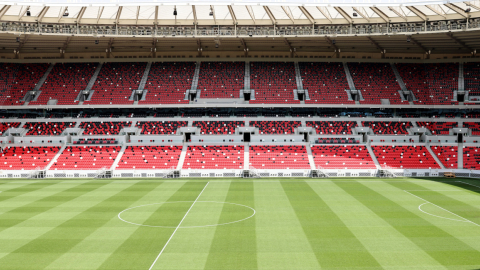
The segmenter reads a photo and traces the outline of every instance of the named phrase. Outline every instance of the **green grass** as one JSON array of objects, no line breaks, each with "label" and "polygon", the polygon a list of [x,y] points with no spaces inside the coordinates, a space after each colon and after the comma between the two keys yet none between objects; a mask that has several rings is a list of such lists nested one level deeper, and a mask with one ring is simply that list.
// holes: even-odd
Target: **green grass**
[{"label": "green grass", "polygon": [[399,178],[386,180],[373,178],[311,179],[302,178],[266,179],[203,179],[168,180],[161,179],[83,180],[0,180],[0,269],[109,269],[148,270],[158,257],[152,269],[371,269],[480,269],[480,181],[468,179],[427,179]]}]

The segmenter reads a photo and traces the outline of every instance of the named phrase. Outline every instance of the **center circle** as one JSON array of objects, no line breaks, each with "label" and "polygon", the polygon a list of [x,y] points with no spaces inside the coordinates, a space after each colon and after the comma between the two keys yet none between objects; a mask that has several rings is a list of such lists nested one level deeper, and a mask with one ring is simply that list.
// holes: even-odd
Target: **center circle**
[{"label": "center circle", "polygon": [[[217,226],[225,225],[240,222],[248,219],[254,216],[256,212],[253,208],[245,205],[227,202],[205,201],[173,201],[167,202],[148,204],[133,207],[123,210],[118,214],[118,218],[124,222],[134,225],[147,227],[168,228],[177,228],[178,224],[185,215],[193,203],[196,203],[178,228],[193,228]],[[222,214],[214,215],[215,210],[220,211]],[[222,219],[219,221],[220,215]],[[228,214],[223,215],[224,212]]]}]

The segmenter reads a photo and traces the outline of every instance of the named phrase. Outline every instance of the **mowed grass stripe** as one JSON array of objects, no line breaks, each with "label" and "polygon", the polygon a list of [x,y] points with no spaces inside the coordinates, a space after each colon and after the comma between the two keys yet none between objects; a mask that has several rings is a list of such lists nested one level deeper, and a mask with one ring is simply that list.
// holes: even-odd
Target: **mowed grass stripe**
[{"label": "mowed grass stripe", "polygon": [[312,188],[325,202],[335,213],[362,244],[381,265],[385,269],[396,269],[408,267],[412,269],[423,269],[427,266],[437,269],[444,269],[444,267],[406,237],[388,223],[351,195],[334,183],[335,180],[329,183],[308,183]]},{"label": "mowed grass stripe", "polygon": [[58,181],[48,181],[42,182],[38,181],[38,182],[31,183],[26,185],[6,190],[0,193],[0,203],[16,197],[21,196],[26,197],[32,195],[28,193],[37,191],[50,186],[55,185],[59,183]]},{"label": "mowed grass stripe", "polygon": [[[256,218],[255,216],[247,220],[240,222],[217,227],[215,233],[211,246],[207,261],[204,269],[257,269],[256,227]],[[231,182],[225,202],[227,202],[245,205],[255,208],[254,195],[254,186],[253,182]],[[236,218],[236,213],[225,210],[231,208],[225,207],[220,216],[219,223],[228,222]]]},{"label": "mowed grass stripe", "polygon": [[[383,195],[362,183],[335,183],[387,222],[398,231],[408,238],[414,243],[442,265],[449,267],[456,267],[477,264],[480,257],[480,252],[467,245],[450,234],[424,219]],[[406,194],[398,188],[399,196],[403,196]],[[396,196],[391,192],[385,191],[391,196]]]},{"label": "mowed grass stripe", "polygon": [[380,268],[381,266],[341,220],[324,201],[308,184],[303,181],[295,182],[281,183],[306,235],[322,269],[332,269],[337,268],[352,269],[356,269]]},{"label": "mowed grass stripe", "polygon": [[258,269],[284,270],[299,269],[320,269],[320,266],[314,253],[291,204],[280,182],[254,182],[255,192],[255,208],[258,213],[255,218],[256,228]]},{"label": "mowed grass stripe", "polygon": [[[172,228],[156,228],[139,226],[115,251],[98,269],[149,269],[153,262],[172,234],[174,230],[199,194],[205,186],[206,182],[193,181],[185,182],[166,202],[170,202],[186,201],[186,203],[170,203],[162,204],[145,220],[145,224],[156,224],[168,226],[172,226]],[[159,203],[165,199],[159,198]],[[125,224],[129,226],[136,226],[132,225]]]},{"label": "mowed grass stripe", "polygon": [[[43,269],[84,239],[99,227],[102,226],[114,216],[105,213],[110,213],[114,214],[120,211],[127,205],[147,193],[156,184],[151,184],[147,182],[141,182],[128,185],[127,188],[121,189],[112,196],[103,198],[96,204],[44,234],[6,256],[0,259],[0,265],[5,266],[5,269],[29,269],[25,263],[31,267],[33,265],[38,269]],[[110,181],[91,181],[99,185],[104,185],[110,183]]]}]

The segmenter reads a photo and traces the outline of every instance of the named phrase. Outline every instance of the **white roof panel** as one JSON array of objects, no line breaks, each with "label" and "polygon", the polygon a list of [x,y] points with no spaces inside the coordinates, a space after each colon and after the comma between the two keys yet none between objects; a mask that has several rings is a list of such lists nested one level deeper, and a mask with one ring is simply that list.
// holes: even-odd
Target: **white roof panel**
[{"label": "white roof panel", "polygon": [[155,17],[155,6],[141,6],[140,9],[139,15],[139,19],[149,19],[153,20]]},{"label": "white roof panel", "polygon": [[232,8],[234,12],[237,19],[238,20],[242,20],[251,19],[251,18],[246,7],[247,6],[239,5],[233,5]]},{"label": "white roof panel", "polygon": [[91,7],[87,7],[84,13],[82,18],[89,19],[97,18],[101,9],[100,7],[93,6]]},{"label": "white roof panel", "polygon": [[120,15],[120,19],[136,19],[136,16],[138,8],[137,6],[124,6]]},{"label": "white roof panel", "polygon": [[119,7],[113,6],[105,6],[105,7],[101,16],[102,19],[115,19],[118,11]]},{"label": "white roof panel", "polygon": [[311,14],[314,19],[325,19],[325,16],[321,13],[317,7],[305,6],[307,7],[305,7],[307,11]]}]

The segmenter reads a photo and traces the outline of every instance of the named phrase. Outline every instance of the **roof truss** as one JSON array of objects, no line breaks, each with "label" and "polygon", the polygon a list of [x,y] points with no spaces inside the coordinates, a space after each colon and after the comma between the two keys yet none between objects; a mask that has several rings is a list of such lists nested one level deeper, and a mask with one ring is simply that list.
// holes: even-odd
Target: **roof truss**
[{"label": "roof truss", "polygon": [[447,3],[445,4],[443,4],[452,10],[466,18],[470,17],[469,16],[463,9],[453,4]]},{"label": "roof truss", "polygon": [[329,23],[333,23],[333,20],[331,15],[326,7],[321,6],[317,6],[317,8],[322,14],[326,18],[331,22]]},{"label": "roof truss", "polygon": [[442,16],[445,20],[446,18],[446,13],[442,8],[440,5],[436,4],[434,5],[426,5],[427,9],[428,8],[434,12],[438,15]]},{"label": "roof truss", "polygon": [[246,8],[248,12],[254,23],[255,24],[256,22],[252,7],[248,5],[247,4]]},{"label": "roof truss", "polygon": [[352,19],[342,8],[338,7],[334,7],[337,11],[338,12],[350,23],[354,22],[352,20]]},{"label": "roof truss", "polygon": [[405,7],[414,13],[423,20],[425,21],[427,20],[427,16],[416,8],[412,6],[407,6]]},{"label": "roof truss", "polygon": [[390,18],[382,12],[382,11],[375,7],[370,7],[370,9],[371,9],[378,15],[386,22],[390,22]]},{"label": "roof truss", "polygon": [[406,21],[408,21],[406,14],[404,13],[402,9],[398,6],[389,6],[388,8],[397,15],[402,18]]},{"label": "roof truss", "polygon": [[470,47],[460,40],[458,38],[454,37],[452,33],[446,33],[446,35],[456,42],[458,44],[467,49],[471,52],[475,51],[474,50],[474,49]]},{"label": "roof truss", "polygon": [[370,17],[369,17],[367,12],[366,11],[363,7],[353,7],[354,12],[355,11],[361,16],[369,22],[370,22]]},{"label": "roof truss", "polygon": [[310,23],[315,24],[314,18],[313,17],[303,6],[299,6],[299,8],[302,12],[307,18],[310,22]]},{"label": "roof truss", "polygon": [[290,7],[286,6],[288,7],[282,6],[282,8],[283,10],[292,22],[293,23],[295,23],[295,20],[292,14]]},{"label": "roof truss", "polygon": [[270,9],[266,6],[264,6],[264,9],[272,22],[272,24],[276,25],[274,24],[276,24],[276,20],[273,14]]}]

